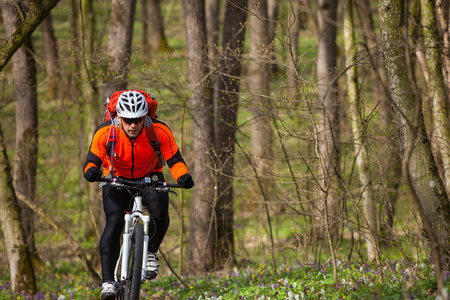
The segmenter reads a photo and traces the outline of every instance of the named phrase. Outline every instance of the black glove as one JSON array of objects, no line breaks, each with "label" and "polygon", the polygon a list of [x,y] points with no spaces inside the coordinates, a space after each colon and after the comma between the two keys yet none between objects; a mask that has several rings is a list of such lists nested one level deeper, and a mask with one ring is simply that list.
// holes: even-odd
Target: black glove
[{"label": "black glove", "polygon": [[93,182],[100,178],[103,174],[101,170],[99,168],[95,167],[91,167],[85,172],[84,176],[87,181],[92,182]]},{"label": "black glove", "polygon": [[183,186],[183,188],[189,189],[193,187],[194,186],[194,182],[190,174],[188,173],[183,175],[178,178],[177,183],[182,186]]}]

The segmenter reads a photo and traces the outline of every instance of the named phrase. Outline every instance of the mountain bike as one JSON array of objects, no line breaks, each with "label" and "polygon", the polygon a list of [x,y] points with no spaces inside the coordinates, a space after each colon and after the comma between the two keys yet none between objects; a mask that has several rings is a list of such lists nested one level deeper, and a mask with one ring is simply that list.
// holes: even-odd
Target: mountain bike
[{"label": "mountain bike", "polygon": [[141,192],[145,189],[151,189],[160,192],[176,193],[168,188],[182,188],[182,186],[177,184],[164,182],[159,182],[157,176],[153,176],[152,178],[148,177],[138,181],[129,180],[118,178],[101,178],[97,181],[108,183],[114,187],[130,189],[137,191],[133,196],[133,209],[124,216],[125,222],[119,258],[116,264],[114,275],[117,286],[117,300],[135,300],[139,299],[141,285],[146,279],[146,271],[147,255],[149,239],[149,232],[150,216],[143,214],[142,197]]}]

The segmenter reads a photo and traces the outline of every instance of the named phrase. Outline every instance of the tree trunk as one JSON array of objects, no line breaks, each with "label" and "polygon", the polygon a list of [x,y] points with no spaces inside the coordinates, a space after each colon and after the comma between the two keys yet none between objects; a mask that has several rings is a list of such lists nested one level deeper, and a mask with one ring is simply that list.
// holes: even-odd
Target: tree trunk
[{"label": "tree trunk", "polygon": [[142,6],[141,9],[142,33],[141,38],[142,36],[142,45],[145,59],[150,59],[149,35],[149,27],[150,21],[148,16],[149,14],[149,6],[148,4],[149,0],[142,0],[141,3]]},{"label": "tree trunk", "polygon": [[[408,76],[413,76],[412,72],[408,72],[408,66],[405,60],[405,50],[402,30],[404,29],[402,8],[404,3],[399,0],[379,0],[380,25],[383,51],[391,100],[395,106],[394,117],[395,124],[399,130],[400,134],[398,138],[403,153],[411,145],[411,141],[415,141],[408,166],[414,192],[417,196],[425,218],[424,223],[430,221],[432,228],[432,232],[427,231],[428,235],[434,234],[438,237],[440,254],[443,260],[444,267],[448,269],[450,258],[450,203],[439,175],[431,150],[430,142],[426,132],[422,113],[415,114],[415,110],[420,110],[415,101],[419,95],[413,93]],[[417,128],[412,127],[416,123]]]},{"label": "tree trunk", "polygon": [[149,0],[150,17],[151,15],[150,22],[150,28],[151,26],[150,35],[150,43],[151,49],[153,53],[167,52],[170,51],[164,32],[164,23],[161,12],[160,5],[160,0]]},{"label": "tree trunk", "polygon": [[[43,0],[39,2],[39,5],[34,6],[32,11],[27,14],[27,18],[22,22],[20,24],[14,34],[10,36],[0,49],[0,70],[1,72],[13,55],[31,35],[34,31],[39,25],[47,16],[54,7],[58,4],[60,0]],[[9,0],[1,0],[2,3],[16,3],[15,1]]]},{"label": "tree trunk", "polygon": [[[25,291],[33,296],[37,291],[36,280],[30,253],[25,240],[25,236],[21,222],[21,211],[16,198],[12,181],[10,164],[7,155],[1,127],[0,128],[0,216],[0,220],[2,227],[2,231],[4,235],[4,241],[8,257],[12,288],[13,291]],[[3,2],[1,7],[4,15],[6,11]]]},{"label": "tree trunk", "polygon": [[46,74],[47,92],[47,96],[53,99],[58,97],[58,88],[60,83],[59,64],[59,54],[58,50],[57,41],[54,33],[52,20],[51,13],[42,21],[41,28],[43,34],[43,38],[45,47],[46,64],[45,66]]},{"label": "tree trunk", "polygon": [[111,9],[110,27],[109,32],[109,42],[108,49],[109,63],[108,78],[106,78],[106,85],[103,91],[103,98],[109,97],[116,91],[121,90],[125,90],[127,86],[128,75],[129,71],[129,62],[131,58],[131,52],[133,32],[133,28],[135,13],[136,0],[112,0]]},{"label": "tree trunk", "polygon": [[336,69],[337,61],[336,30],[338,0],[320,0],[318,10],[319,39],[317,65],[318,81],[318,98],[321,111],[318,116],[319,120],[318,131],[317,153],[319,160],[319,171],[320,187],[317,224],[317,237],[322,238],[327,237],[326,227],[330,228],[330,234],[333,239],[337,237],[338,229],[338,224],[336,220],[333,216],[340,215],[341,207],[339,193],[339,182],[338,175],[340,171],[339,162],[340,123],[339,118],[339,103],[337,95]]},{"label": "tree trunk", "polygon": [[272,153],[271,146],[272,142],[271,113],[272,113],[271,102],[269,98],[270,88],[269,60],[270,62],[268,39],[267,4],[266,0],[259,1],[255,0],[249,0],[249,8],[251,12],[249,19],[250,41],[250,60],[248,70],[248,88],[251,94],[250,98],[253,118],[251,138],[252,152],[254,156],[253,163],[257,171],[257,175],[261,177],[266,177],[270,175]]},{"label": "tree trunk", "polygon": [[447,194],[450,194],[450,148],[448,142],[450,139],[450,130],[448,102],[448,98],[445,89],[442,67],[440,52],[440,47],[437,34],[437,28],[435,16],[435,7],[433,1],[421,0],[421,19],[423,27],[424,43],[426,58],[426,63],[429,75],[428,80],[428,87],[431,97],[432,103],[431,103],[433,119],[433,125],[436,141],[439,149],[443,164],[444,176],[443,180],[446,188]]},{"label": "tree trunk", "polygon": [[[82,129],[80,133],[84,134],[81,138],[83,138],[81,152],[83,161],[86,156],[86,149],[85,145],[89,145],[94,132],[101,122],[102,114],[102,107],[100,98],[99,100],[98,84],[96,80],[95,66],[94,61],[95,61],[96,31],[95,13],[94,12],[92,0],[82,0],[81,6],[83,17],[83,23],[79,23],[80,29],[82,29],[84,41],[79,41],[77,48],[83,55],[83,60],[82,67],[80,71],[80,76],[83,82],[89,82],[90,84],[81,86],[82,99],[79,104],[83,109],[83,113],[80,117]],[[104,219],[97,216],[103,216],[103,203],[99,200],[101,197],[97,183],[90,183],[84,180],[83,181],[85,185],[88,199],[88,208],[90,219],[90,227],[89,234],[100,238],[101,230],[104,224]]]},{"label": "tree trunk", "polygon": [[270,53],[270,58],[271,60],[269,64],[270,76],[272,76],[278,72],[277,59],[277,55],[275,52],[276,34],[277,26],[279,22],[278,14],[279,8],[279,0],[267,0],[267,26],[268,24],[267,33],[268,36],[267,43],[269,45]]},{"label": "tree trunk", "polygon": [[448,1],[440,0],[436,0],[437,22],[439,36],[442,41],[443,42],[441,46],[443,51],[441,57],[443,64],[443,74],[445,79],[443,83],[446,83],[446,90],[450,92],[450,41],[449,20],[448,22],[450,4]]},{"label": "tree trunk", "polygon": [[[208,47],[208,53],[210,60],[214,61],[218,51],[219,24],[220,0],[205,0],[206,8],[205,12],[206,18],[207,41]],[[224,27],[226,24],[224,22]]]},{"label": "tree trunk", "polygon": [[376,72],[373,81],[374,93],[373,91],[375,103],[379,101],[380,112],[386,132],[387,138],[386,144],[388,153],[385,162],[385,166],[383,176],[386,189],[382,202],[382,207],[379,226],[381,236],[389,242],[392,238],[392,231],[394,224],[395,212],[395,208],[399,195],[399,189],[401,181],[401,160],[398,145],[394,136],[396,129],[393,123],[392,106],[383,87],[386,87],[385,77],[386,79],[386,72],[378,54],[380,50],[377,45],[378,43],[374,27],[372,14],[371,3],[369,0],[356,1],[356,3],[361,24],[363,28],[363,37],[371,59],[371,66]]},{"label": "tree trunk", "polygon": [[217,95],[215,99],[215,153],[217,157],[217,165],[219,170],[217,174],[217,203],[216,207],[217,225],[217,233],[215,250],[216,266],[220,268],[224,267],[229,269],[235,264],[234,251],[234,201],[233,188],[235,136],[239,100],[241,67],[242,63],[241,58],[244,44],[246,13],[245,8],[247,5],[248,0],[235,0],[226,2],[223,32],[222,33],[222,57],[219,65],[220,71],[216,86]]},{"label": "tree trunk", "polygon": [[[36,74],[35,61],[33,55],[33,47],[31,39],[29,37],[17,51],[12,58],[15,88],[16,106],[16,141],[15,143],[16,155],[14,166],[14,184],[15,190],[25,195],[33,202],[35,196],[38,136]],[[2,6],[3,18],[7,35],[11,36],[18,27],[20,23],[19,14],[24,15],[25,11],[17,12],[17,6],[12,2],[2,2]],[[26,206],[22,206],[22,223],[28,247],[33,256],[37,255],[34,239],[34,218],[32,210]]]},{"label": "tree trunk", "polygon": [[354,151],[359,174],[363,212],[361,218],[365,221],[364,225],[367,229],[364,233],[369,261],[373,261],[376,257],[377,253],[377,244],[375,238],[377,231],[375,209],[375,201],[371,183],[371,177],[369,172],[368,151],[367,147],[368,143],[364,117],[361,100],[359,97],[356,56],[353,15],[353,5],[352,0],[344,0],[344,43],[346,59],[347,77],[347,97],[349,101],[350,107],[351,128],[353,133]]},{"label": "tree trunk", "polygon": [[301,5],[300,0],[292,0],[291,3],[289,16],[287,25],[289,30],[288,43],[290,47],[288,57],[287,82],[287,89],[288,99],[295,104],[297,99],[299,95],[300,77],[297,70],[298,62],[298,54],[299,44],[298,40],[299,38],[301,21],[300,18]]},{"label": "tree trunk", "polygon": [[[268,31],[267,0],[249,0],[249,5],[250,14],[249,18],[250,42],[249,52],[250,58],[248,66],[248,89],[250,93],[249,99],[251,107],[251,111],[253,120],[251,126],[252,167],[255,174],[256,182],[255,190],[259,190],[257,202],[267,219],[267,231],[270,241],[272,261],[274,268],[276,268],[274,241],[269,206],[269,201],[267,195],[274,194],[274,187],[272,178],[273,170],[272,160],[274,155],[272,147],[273,139],[272,127],[273,113],[273,108],[272,101],[270,97],[270,65],[272,51],[270,49]],[[266,225],[261,217],[260,223],[261,231]],[[283,206],[278,210],[284,210]]]},{"label": "tree trunk", "polygon": [[206,271],[212,270],[214,263],[215,221],[214,209],[215,205],[214,194],[215,179],[213,160],[214,125],[213,112],[213,99],[209,81],[206,42],[205,7],[205,0],[184,0],[189,78],[191,93],[191,100],[193,123],[193,138],[194,172],[196,180],[191,207],[189,242],[188,240],[190,266],[191,272]]}]

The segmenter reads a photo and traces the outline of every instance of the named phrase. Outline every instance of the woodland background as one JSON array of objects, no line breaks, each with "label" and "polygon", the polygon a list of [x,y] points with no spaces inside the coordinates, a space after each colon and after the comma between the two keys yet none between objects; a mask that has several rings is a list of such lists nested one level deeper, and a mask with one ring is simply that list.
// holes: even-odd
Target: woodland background
[{"label": "woodland background", "polygon": [[101,122],[105,99],[118,89],[143,89],[158,99],[158,117],[172,129],[197,186],[171,199],[172,223],[161,250],[171,273],[202,274],[261,264],[274,269],[293,262],[317,266],[332,265],[335,284],[339,281],[336,267],[344,262],[370,263],[382,279],[385,260],[428,258],[434,267],[437,291],[443,291],[450,260],[450,219],[449,77],[449,4],[445,1],[409,0],[350,1],[314,0],[205,0],[164,1],[150,0],[56,0],[14,1],[1,0],[1,102],[0,219],[2,229],[0,268],[11,282],[13,290],[37,293],[40,268],[55,268],[64,261],[84,269],[92,282],[99,282],[98,242],[104,221],[98,186],[82,179],[82,167],[92,133]]}]

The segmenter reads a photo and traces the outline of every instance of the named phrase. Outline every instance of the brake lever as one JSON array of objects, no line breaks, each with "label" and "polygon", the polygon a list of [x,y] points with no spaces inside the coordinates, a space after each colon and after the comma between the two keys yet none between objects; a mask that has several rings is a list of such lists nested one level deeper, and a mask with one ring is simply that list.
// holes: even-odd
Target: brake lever
[{"label": "brake lever", "polygon": [[117,181],[113,181],[112,183],[111,181],[111,186],[118,187],[124,187],[124,184]]},{"label": "brake lever", "polygon": [[160,191],[164,192],[171,193],[175,194],[177,197],[177,193],[176,192],[171,190],[167,187],[156,187],[155,189],[156,191]]}]

